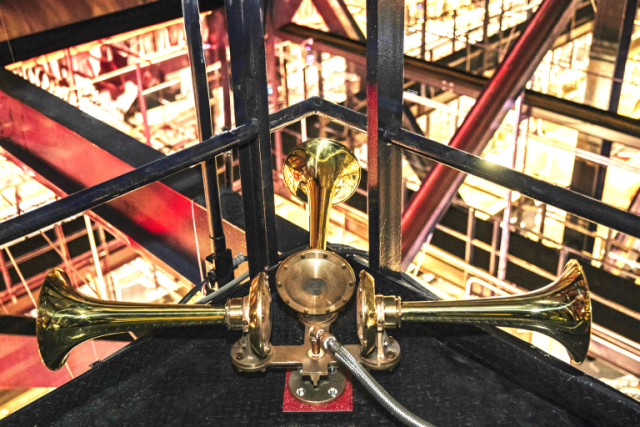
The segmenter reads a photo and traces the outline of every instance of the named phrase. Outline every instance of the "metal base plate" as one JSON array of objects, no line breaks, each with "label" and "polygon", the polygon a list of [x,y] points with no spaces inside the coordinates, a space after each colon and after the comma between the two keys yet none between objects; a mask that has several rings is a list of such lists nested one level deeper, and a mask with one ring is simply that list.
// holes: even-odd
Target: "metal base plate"
[{"label": "metal base plate", "polygon": [[316,388],[309,378],[305,378],[299,371],[293,371],[289,377],[288,386],[290,393],[299,401],[309,404],[326,404],[335,400],[340,397],[345,390],[346,386],[346,378],[344,373],[339,369],[335,369],[326,377],[321,378]]}]

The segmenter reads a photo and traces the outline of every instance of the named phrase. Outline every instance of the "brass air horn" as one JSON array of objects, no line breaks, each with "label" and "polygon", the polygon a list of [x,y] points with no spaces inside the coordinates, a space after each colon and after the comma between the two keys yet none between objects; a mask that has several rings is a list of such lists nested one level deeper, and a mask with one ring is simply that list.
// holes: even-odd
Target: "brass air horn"
[{"label": "brass air horn", "polygon": [[368,356],[377,347],[377,357],[381,363],[387,358],[386,349],[395,344],[386,334],[384,328],[393,328],[400,327],[402,322],[428,322],[499,326],[520,328],[539,332],[557,340],[565,347],[574,362],[580,363],[585,360],[589,349],[592,316],[588,285],[580,264],[575,260],[571,260],[566,265],[563,273],[556,281],[541,289],[520,295],[466,300],[444,301],[414,301],[402,302],[400,297],[375,295],[374,280],[366,271],[361,271],[357,297],[357,316],[358,332],[363,356]]},{"label": "brass air horn", "polygon": [[285,185],[294,196],[303,202],[308,203],[310,242],[310,249],[292,255],[281,264],[276,276],[277,290],[285,303],[300,313],[314,315],[325,315],[336,311],[349,301],[355,288],[355,274],[345,259],[334,253],[326,250],[328,221],[331,206],[350,198],[358,187],[361,175],[359,162],[348,148],[331,139],[313,139],[305,142],[295,147],[286,158],[283,169],[283,177]]},{"label": "brass air horn", "polygon": [[58,370],[64,365],[72,349],[83,342],[97,337],[131,331],[141,331],[162,327],[177,327],[181,326],[226,324],[229,329],[242,329],[251,346],[251,350],[262,357],[268,353],[271,328],[270,305],[271,298],[266,273],[261,273],[252,280],[248,297],[228,299],[225,307],[205,305],[155,304],[106,301],[86,296],[78,292],[72,287],[66,274],[59,267],[48,272],[40,293],[37,314],[36,334],[41,358],[46,366],[52,370]]}]

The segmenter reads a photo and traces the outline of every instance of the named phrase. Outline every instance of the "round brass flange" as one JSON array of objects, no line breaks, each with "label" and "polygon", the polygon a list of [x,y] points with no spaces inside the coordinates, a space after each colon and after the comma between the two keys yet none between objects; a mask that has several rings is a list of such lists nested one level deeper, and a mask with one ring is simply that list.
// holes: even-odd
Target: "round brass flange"
[{"label": "round brass flange", "polygon": [[248,319],[250,344],[257,355],[263,357],[267,355],[270,349],[271,319],[270,307],[271,299],[271,295],[268,282],[268,276],[262,271],[251,283],[248,298]]},{"label": "round brass flange", "polygon": [[325,315],[336,311],[345,305],[352,297],[355,287],[355,275],[349,263],[338,255],[332,252],[319,249],[308,249],[293,255],[286,259],[280,266],[276,275],[276,282],[277,290],[284,302],[298,312],[309,315]]},{"label": "round brass flange", "polygon": [[257,356],[264,357],[269,353],[270,345],[271,323],[271,315],[270,311],[271,297],[268,280],[266,273],[262,272],[252,279],[249,291],[249,295],[242,298],[232,298],[228,299],[225,307],[225,320],[229,329],[236,330],[243,330],[247,335],[249,343]]},{"label": "round brass flange", "polygon": [[377,325],[377,317],[375,291],[375,286],[373,277],[365,271],[363,269],[360,274],[360,280],[358,285],[357,298],[357,331],[361,346],[361,354],[364,358],[369,355],[376,345]]}]

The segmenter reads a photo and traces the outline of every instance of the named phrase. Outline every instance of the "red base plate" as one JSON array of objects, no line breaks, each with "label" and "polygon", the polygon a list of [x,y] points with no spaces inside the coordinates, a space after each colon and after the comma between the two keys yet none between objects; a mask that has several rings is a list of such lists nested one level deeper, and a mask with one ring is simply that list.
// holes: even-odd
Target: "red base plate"
[{"label": "red base plate", "polygon": [[301,402],[290,393],[288,384],[291,373],[290,371],[286,373],[286,377],[283,404],[283,412],[346,412],[353,411],[353,391],[352,387],[351,376],[349,372],[345,372],[346,380],[346,386],[342,395],[335,400],[327,404],[310,404]]}]

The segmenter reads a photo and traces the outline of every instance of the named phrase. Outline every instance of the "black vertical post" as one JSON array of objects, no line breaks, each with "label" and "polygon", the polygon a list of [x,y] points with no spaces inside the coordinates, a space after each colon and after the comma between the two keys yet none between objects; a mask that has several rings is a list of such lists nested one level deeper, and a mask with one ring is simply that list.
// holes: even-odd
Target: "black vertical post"
[{"label": "black vertical post", "polygon": [[[201,30],[198,0],[182,0],[185,32],[189,55],[197,120],[197,126],[200,142],[213,137],[213,124],[210,105],[209,88]],[[209,235],[212,240],[212,247],[214,254],[214,266],[219,284],[224,285],[233,278],[232,252],[227,248],[224,234],[216,163],[217,159],[213,158],[202,163],[202,170],[206,204],[208,215]]]},{"label": "black vertical post", "polygon": [[[225,16],[223,11],[218,10],[213,13],[212,17],[209,21],[210,40],[215,43],[215,55],[220,64],[220,86],[222,90],[223,98],[223,106],[224,126],[228,129],[232,129],[232,123],[230,93],[230,89],[229,68],[227,60],[227,37]],[[231,189],[233,188],[234,179],[233,172],[233,151],[229,151],[223,155],[225,168],[226,186]]]},{"label": "black vertical post", "polygon": [[[621,33],[612,81],[611,92],[608,109],[611,112],[617,113],[619,106],[620,99],[624,76],[630,48],[637,10],[638,0],[626,0],[623,23]],[[593,197],[602,201],[603,192],[606,178],[607,167],[603,165],[599,165],[597,173],[594,188]],[[610,157],[612,142],[608,140],[603,140],[600,151],[600,155],[606,157]]]},{"label": "black vertical post", "polygon": [[456,52],[456,42],[457,22],[457,9],[454,9],[452,13],[453,13],[452,18],[453,16],[452,45],[452,54]]},{"label": "black vertical post", "polygon": [[250,275],[254,276],[269,266],[276,263],[278,258],[275,209],[273,183],[270,133],[268,115],[268,101],[263,18],[261,0],[225,0],[230,51],[236,127],[256,120],[258,127],[258,138],[246,145],[239,148],[240,171],[243,196],[244,220]]},{"label": "black vertical post", "polygon": [[398,47],[404,46],[404,0],[367,0],[367,85],[368,147],[368,183],[369,248],[371,268],[400,272],[401,250],[402,168],[402,153],[400,149],[387,143],[384,139],[384,133],[378,130],[393,127],[400,128],[402,123],[403,69],[403,49]]}]

